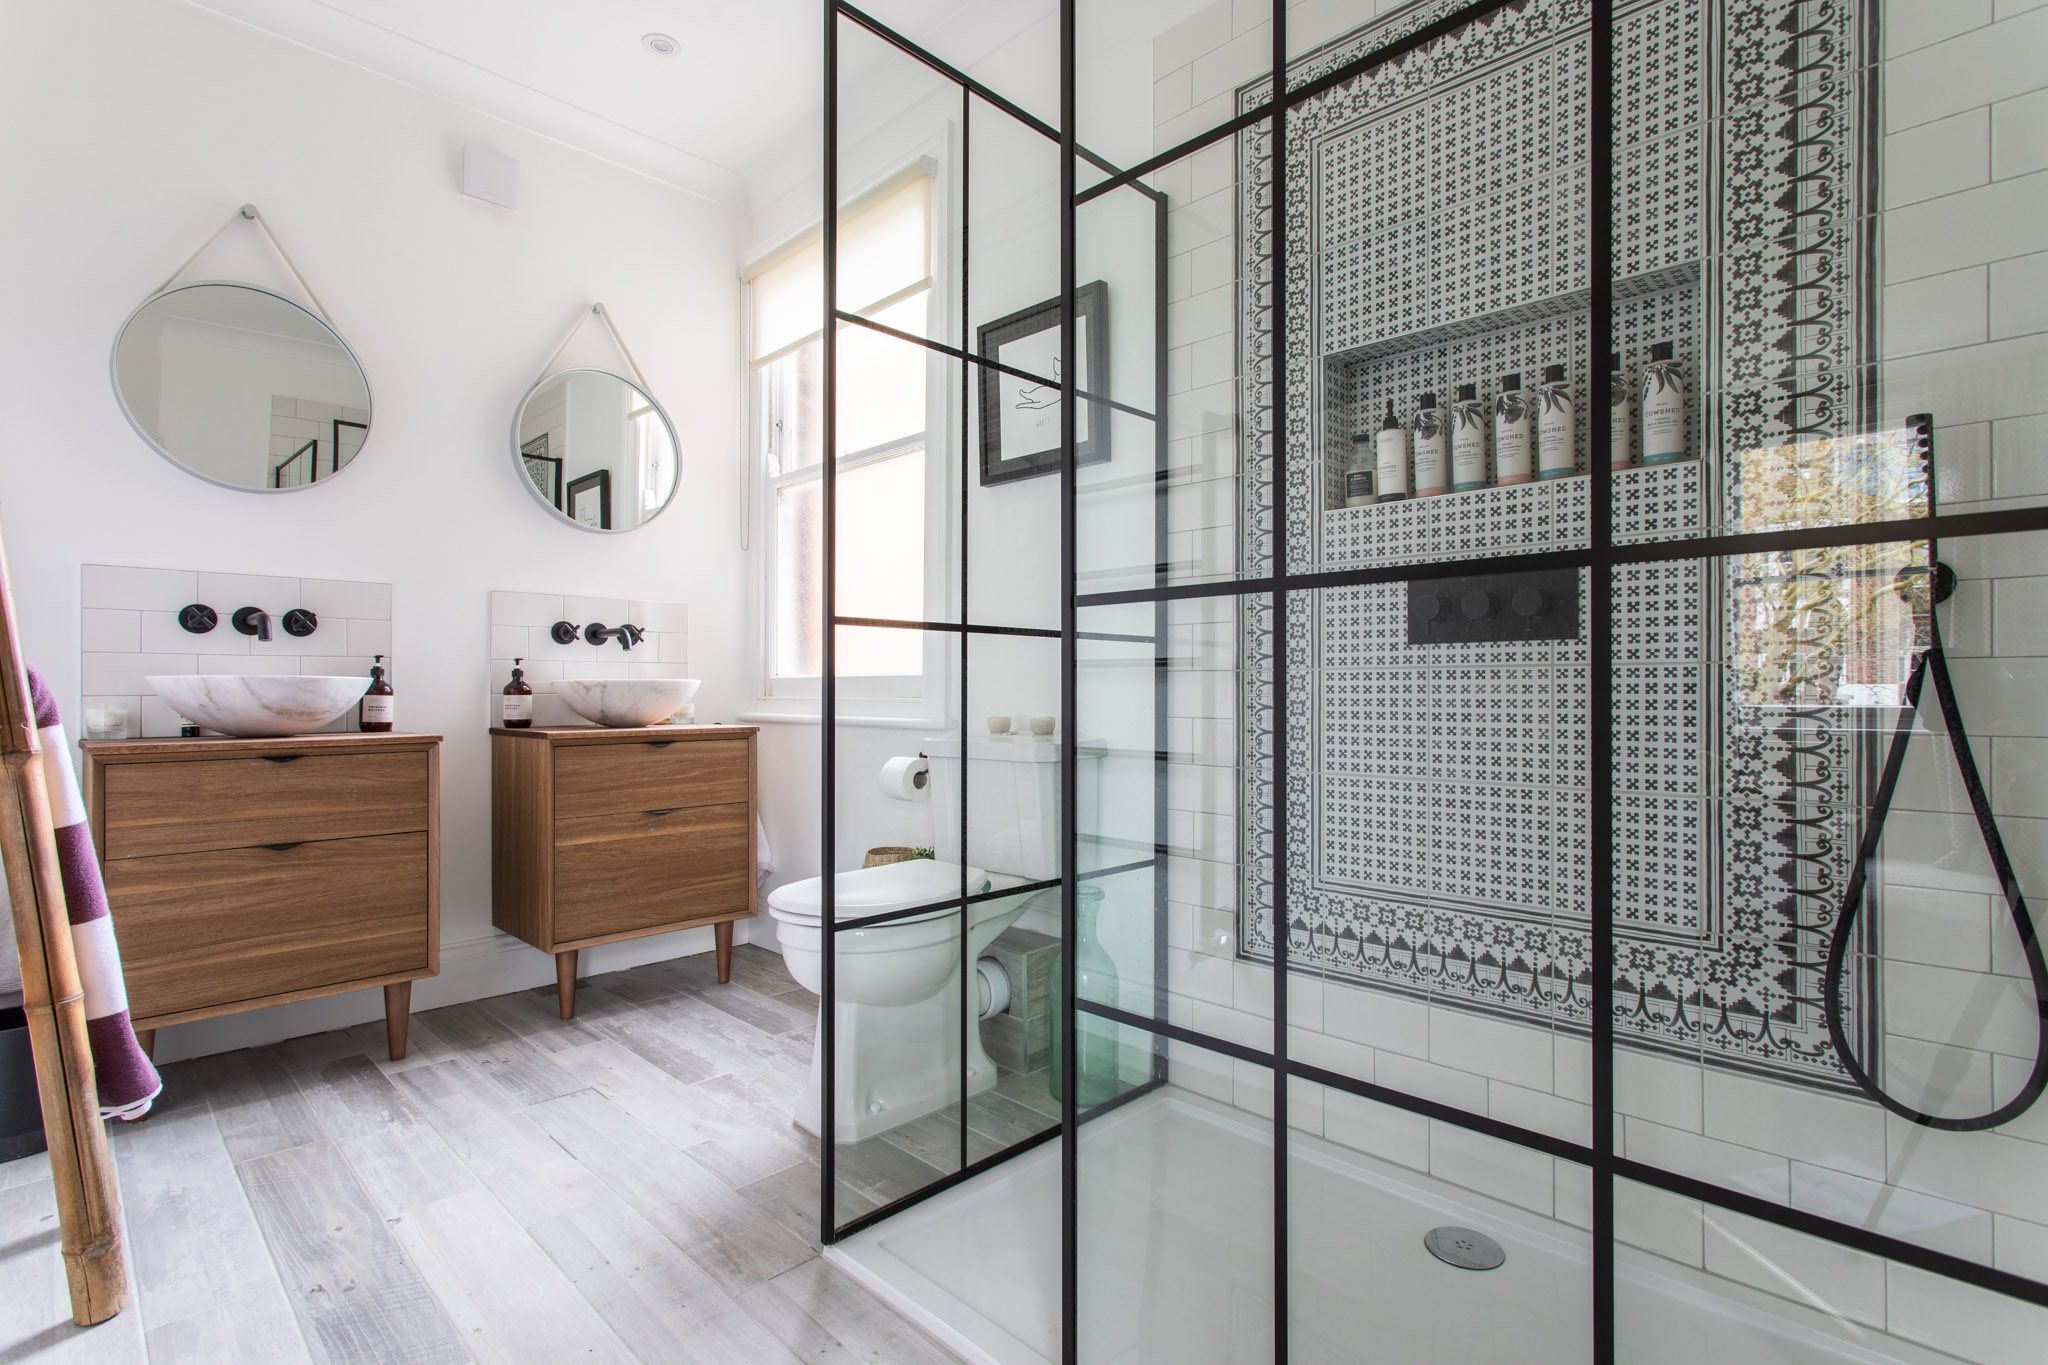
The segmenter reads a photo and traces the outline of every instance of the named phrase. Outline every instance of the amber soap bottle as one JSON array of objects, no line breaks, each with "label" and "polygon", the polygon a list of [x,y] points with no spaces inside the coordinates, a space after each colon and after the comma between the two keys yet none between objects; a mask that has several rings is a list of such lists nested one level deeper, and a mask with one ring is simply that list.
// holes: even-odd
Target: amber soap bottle
[{"label": "amber soap bottle", "polygon": [[532,727],[534,707],[533,688],[525,680],[520,658],[514,658],[510,681],[502,688],[501,719],[503,727],[516,729]]},{"label": "amber soap bottle", "polygon": [[363,732],[390,732],[394,729],[395,709],[394,690],[382,665],[383,655],[377,654],[371,672],[371,681],[359,706],[359,726]]}]

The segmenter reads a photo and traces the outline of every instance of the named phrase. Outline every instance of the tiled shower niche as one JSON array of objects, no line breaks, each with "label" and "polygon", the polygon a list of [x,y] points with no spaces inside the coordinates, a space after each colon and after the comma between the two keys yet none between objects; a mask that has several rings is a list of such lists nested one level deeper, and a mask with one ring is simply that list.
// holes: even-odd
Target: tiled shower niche
[{"label": "tiled shower niche", "polygon": [[[1589,479],[1610,479],[1616,543],[1695,537],[1744,523],[1740,453],[1855,433],[1868,422],[1853,376],[1872,355],[1865,241],[1852,229],[1871,199],[1870,17],[1824,0],[1641,0],[1617,5],[1613,226],[1615,347],[1632,379],[1657,341],[1673,341],[1687,390],[1690,462],[1622,471],[1589,470],[1590,421],[1606,421],[1606,374],[1588,375],[1586,146],[1589,7],[1584,0],[1527,0],[1297,106],[1286,141],[1286,522],[1287,567],[1295,573],[1588,546]],[[1593,1008],[1612,1008],[1625,1044],[1833,1089],[1845,1086],[1821,1017],[1815,936],[1830,920],[1857,836],[1852,816],[1871,775],[1862,717],[1831,704],[1757,706],[1739,684],[1738,566],[1682,561],[1617,569],[1613,586],[1616,980],[1596,983],[1590,973],[1586,640],[1505,645],[1409,645],[1402,583],[1298,593],[1290,598],[1288,696],[1272,695],[1273,609],[1249,597],[1240,618],[1240,687],[1248,737],[1277,703],[1289,707],[1288,791],[1275,792],[1273,763],[1255,739],[1242,749],[1240,953],[1271,957],[1274,859],[1288,858],[1286,928],[1295,969],[1566,1033],[1589,1032]],[[1534,388],[1548,363],[1566,363],[1578,410],[1578,476],[1345,510],[1340,476],[1355,434],[1375,431],[1389,397],[1405,422],[1425,391],[1447,405],[1463,381],[1490,400],[1505,373]],[[1243,565],[1272,564],[1271,429],[1255,419],[1277,380],[1265,283],[1272,279],[1270,130],[1262,122],[1237,140],[1249,449],[1238,521]],[[1299,84],[1455,10],[1450,0],[1426,0],[1298,59],[1287,74]],[[1269,810],[1286,800],[1289,847],[1273,848]],[[1240,108],[1265,100],[1264,80],[1239,90]],[[1870,1001],[1853,995],[1851,1031]]]}]

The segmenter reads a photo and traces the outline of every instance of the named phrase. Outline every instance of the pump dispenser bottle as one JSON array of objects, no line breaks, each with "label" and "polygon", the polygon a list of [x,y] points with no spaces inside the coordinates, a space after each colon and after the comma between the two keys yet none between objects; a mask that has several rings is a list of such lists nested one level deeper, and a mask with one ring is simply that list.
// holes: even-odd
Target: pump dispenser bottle
[{"label": "pump dispenser bottle", "polygon": [[388,732],[393,730],[395,718],[395,702],[393,685],[387,680],[386,671],[382,665],[383,655],[377,654],[371,672],[371,681],[359,705],[359,726],[363,732]]},{"label": "pump dispenser bottle", "polygon": [[1542,385],[1538,393],[1537,434],[1538,476],[1545,480],[1572,476],[1577,472],[1575,411],[1565,365],[1552,363],[1544,368]]},{"label": "pump dispenser bottle", "polygon": [[1376,488],[1376,457],[1374,439],[1371,435],[1360,431],[1354,438],[1352,455],[1344,477],[1344,507],[1351,508],[1374,505],[1377,501]]},{"label": "pump dispenser bottle", "polygon": [[1503,377],[1501,390],[1494,401],[1496,482],[1502,486],[1530,483],[1533,469],[1534,426],[1528,396],[1522,389],[1520,374],[1511,374]]},{"label": "pump dispenser bottle", "polygon": [[1415,494],[1418,498],[1441,495],[1449,491],[1449,468],[1445,414],[1438,405],[1436,393],[1427,393],[1419,396],[1413,431]]},{"label": "pump dispenser bottle", "polygon": [[525,681],[521,658],[514,658],[510,681],[502,688],[501,722],[504,728],[531,728],[534,709],[533,687]]},{"label": "pump dispenser bottle", "polygon": [[1634,426],[1632,393],[1623,370],[1619,353],[1611,353],[1610,358],[1609,394],[1611,445],[1610,461],[1612,470],[1622,470],[1632,467],[1631,448]]},{"label": "pump dispenser bottle", "polygon": [[1476,397],[1476,384],[1465,383],[1458,386],[1453,409],[1452,460],[1453,487],[1457,492],[1487,487],[1487,418],[1485,405]]},{"label": "pump dispenser bottle", "polygon": [[1686,459],[1686,432],[1684,379],[1674,355],[1674,343],[1667,341],[1653,345],[1651,361],[1644,367],[1641,385],[1642,400],[1641,415],[1644,465],[1678,462]]},{"label": "pump dispenser bottle", "polygon": [[1409,450],[1408,433],[1396,414],[1393,399],[1389,398],[1377,438],[1376,455],[1376,483],[1379,502],[1403,501],[1409,497]]}]

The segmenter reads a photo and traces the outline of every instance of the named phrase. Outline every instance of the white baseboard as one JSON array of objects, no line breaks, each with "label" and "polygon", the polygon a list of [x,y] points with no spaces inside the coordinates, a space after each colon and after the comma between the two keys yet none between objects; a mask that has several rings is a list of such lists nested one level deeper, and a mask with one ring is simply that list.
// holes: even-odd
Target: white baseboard
[{"label": "white baseboard", "polygon": [[[167,1062],[258,1046],[383,1019],[383,991],[373,988],[159,1029],[155,1059]],[[410,1004],[414,1013],[554,983],[556,971],[552,957],[494,929],[484,935],[442,944],[439,975],[415,981]],[[705,927],[583,949],[578,974],[587,976],[714,950],[714,930]],[[751,942],[752,921],[736,923],[735,942]]]}]

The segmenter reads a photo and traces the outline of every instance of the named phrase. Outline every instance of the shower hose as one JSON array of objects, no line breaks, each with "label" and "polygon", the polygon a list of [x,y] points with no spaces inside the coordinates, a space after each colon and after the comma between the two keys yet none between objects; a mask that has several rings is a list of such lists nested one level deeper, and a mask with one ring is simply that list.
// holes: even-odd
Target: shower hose
[{"label": "shower hose", "polygon": [[[2048,1086],[2048,971],[2030,914],[2001,837],[1965,731],[1932,607],[1928,610],[1929,646],[1915,661],[1905,688],[1905,702],[1885,761],[1867,825],[1833,927],[1823,986],[1824,1011],[1832,1045],[1849,1076],[1863,1092],[1891,1112],[1927,1128],[1952,1131],[1978,1131],[2002,1125],[2027,1111]],[[1931,681],[1971,808],[2027,964],[2033,990],[2037,1033],[2035,1060],[2026,1082],[2008,1101],[1987,1112],[1970,1117],[1949,1117],[1920,1111],[1887,1093],[1855,1057],[1846,1030],[1841,987],[1851,948],[1853,925],[1861,909],[1887,814],[1903,768],[1908,743],[1925,685]]]}]

